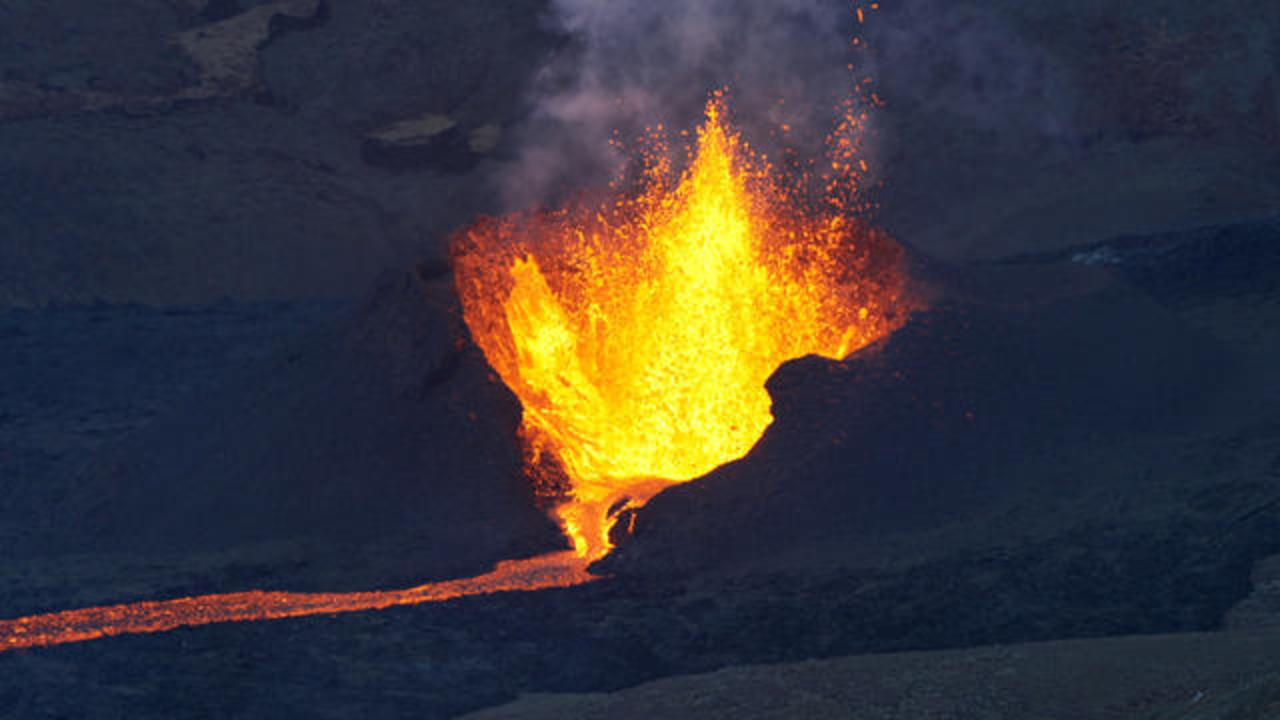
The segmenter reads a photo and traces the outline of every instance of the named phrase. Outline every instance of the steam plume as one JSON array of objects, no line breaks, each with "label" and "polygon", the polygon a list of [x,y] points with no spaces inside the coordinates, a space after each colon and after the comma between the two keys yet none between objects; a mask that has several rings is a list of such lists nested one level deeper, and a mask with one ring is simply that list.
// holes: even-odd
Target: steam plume
[{"label": "steam plume", "polygon": [[[729,86],[736,122],[756,148],[774,157],[785,144],[802,157],[817,157],[842,101],[867,102],[867,94],[854,85],[868,75],[891,105],[885,113],[872,113],[872,131],[879,116],[893,115],[891,126],[905,121],[925,124],[936,137],[967,128],[988,132],[1011,146],[1068,149],[1073,145],[1072,106],[1060,73],[1044,51],[991,9],[950,0],[902,0],[884,3],[873,13],[862,0],[550,0],[547,27],[567,38],[565,45],[537,75],[531,94],[532,113],[519,138],[519,158],[498,178],[508,210],[554,201],[564,190],[601,185],[621,167],[624,154],[610,146],[611,138],[633,138],[647,125],[683,129],[694,126],[710,90]],[[860,143],[864,153],[884,154],[893,137],[876,134]],[[865,26],[854,19],[859,6],[867,9]],[[870,156],[871,181],[880,167]],[[792,129],[782,137],[778,129],[785,123]]]},{"label": "steam plume", "polygon": [[552,0],[548,24],[569,38],[565,48],[537,75],[533,97],[534,114],[525,130],[518,162],[502,179],[504,197],[512,208],[545,201],[567,188],[599,184],[617,170],[622,158],[608,146],[612,137],[632,137],[646,126],[692,127],[712,89],[730,86],[738,123],[758,147],[769,152],[769,138],[783,122],[794,128],[786,142],[799,148],[817,148],[838,112],[838,101],[849,96],[853,78],[847,66],[855,59],[850,39],[855,22],[849,0],[699,0],[672,2],[648,0]]}]

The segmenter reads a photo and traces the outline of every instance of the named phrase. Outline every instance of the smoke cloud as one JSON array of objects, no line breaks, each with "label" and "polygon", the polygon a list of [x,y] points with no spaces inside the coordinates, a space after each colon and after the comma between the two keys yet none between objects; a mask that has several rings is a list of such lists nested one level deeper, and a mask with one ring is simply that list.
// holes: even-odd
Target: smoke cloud
[{"label": "smoke cloud", "polygon": [[697,0],[674,2],[645,0],[552,0],[548,24],[569,38],[564,49],[537,76],[533,92],[533,113],[521,139],[521,155],[501,180],[506,201],[513,208],[546,201],[569,189],[600,184],[615,175],[624,160],[608,141],[634,137],[646,127],[694,128],[710,91],[728,86],[735,119],[757,149],[777,150],[775,136],[782,122],[795,129],[786,137],[789,146],[817,149],[839,113],[839,101],[850,96],[855,75],[847,68],[858,56],[850,41],[857,23],[850,0]]},{"label": "smoke cloud", "polygon": [[[915,123],[936,136],[973,127],[1003,138],[1063,138],[1069,136],[1069,108],[1046,55],[989,8],[946,0],[903,0],[881,4],[874,13],[860,0],[550,0],[547,27],[567,38],[564,47],[536,76],[531,95],[532,114],[518,137],[519,156],[499,178],[507,210],[556,201],[565,191],[602,185],[617,174],[626,158],[609,140],[636,138],[645,127],[694,128],[710,92],[727,86],[735,122],[755,148],[775,157],[785,145],[802,157],[820,158],[824,141],[840,114],[842,102],[869,102],[869,90],[876,90],[890,105],[873,113],[861,145],[871,165],[871,183],[880,169],[876,160],[895,135],[875,132],[876,122]],[[855,19],[858,7],[865,8],[865,25]],[[874,80],[870,87],[857,85],[866,76]],[[785,122],[792,129],[783,136],[778,130]]]}]

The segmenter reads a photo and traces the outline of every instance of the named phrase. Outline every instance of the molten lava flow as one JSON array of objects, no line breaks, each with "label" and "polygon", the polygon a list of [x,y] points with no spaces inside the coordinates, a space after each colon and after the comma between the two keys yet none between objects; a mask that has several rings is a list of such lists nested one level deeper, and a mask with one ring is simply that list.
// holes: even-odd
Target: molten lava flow
[{"label": "molten lava flow", "polygon": [[752,153],[726,122],[724,98],[718,94],[710,101],[686,169],[676,178],[661,146],[649,155],[642,192],[589,207],[482,220],[455,238],[455,269],[466,322],[487,359],[523,404],[523,430],[532,466],[543,466],[546,454],[558,461],[571,486],[555,511],[579,555],[595,560],[612,548],[609,534],[619,508],[642,503],[670,484],[691,480],[747,453],[773,419],[764,381],[786,360],[813,353],[838,360],[893,330],[900,321],[896,309],[901,293],[898,247],[887,237],[864,226],[844,210],[851,167],[848,138],[835,144],[830,165],[838,171],[821,202],[806,201],[766,162]]},{"label": "molten lava flow", "polygon": [[525,591],[582,584],[598,578],[586,571],[587,561],[571,552],[560,552],[522,560],[503,561],[490,573],[474,577],[428,584],[403,590],[339,593],[303,593],[252,591],[85,608],[0,621],[0,651],[77,642],[113,635],[161,632],[180,627],[226,622],[275,619],[368,610],[446,600],[459,597],[510,591]]},{"label": "molten lava flow", "polygon": [[611,549],[610,531],[622,506],[642,504],[666,486],[695,478],[747,453],[772,421],[770,398],[763,384],[783,361],[812,353],[838,359],[893,331],[902,321],[901,250],[887,236],[862,225],[848,209],[853,201],[856,121],[850,116],[836,129],[819,199],[812,200],[750,151],[726,123],[722,96],[713,97],[686,169],[677,176],[660,145],[652,149],[639,195],[621,195],[603,205],[482,220],[456,238],[456,277],[468,327],[488,359],[524,406],[523,430],[532,469],[556,461],[570,484],[555,508],[575,550],[501,563],[489,574],[401,590],[328,594],[254,591],[102,606],[0,621],[0,652],[129,633],[157,632],[184,626],[359,611],[506,591],[572,586],[596,580],[586,567]]}]

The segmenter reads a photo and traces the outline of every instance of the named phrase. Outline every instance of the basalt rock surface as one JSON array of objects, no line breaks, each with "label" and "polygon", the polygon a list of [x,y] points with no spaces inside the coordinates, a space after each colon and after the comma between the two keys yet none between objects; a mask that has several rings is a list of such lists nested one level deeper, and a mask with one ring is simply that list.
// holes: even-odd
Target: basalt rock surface
[{"label": "basalt rock surface", "polygon": [[[1058,502],[1104,490],[1118,479],[1073,462],[1089,463],[1108,445],[1184,432],[1202,422],[1237,365],[1219,340],[1181,321],[1145,295],[1094,270],[1068,264],[1059,267],[973,270],[945,280],[955,286],[937,291],[939,300],[884,342],[839,363],[810,357],[784,365],[769,381],[776,420],[749,455],[693,483],[669,489],[637,513],[634,536],[603,566],[623,572],[701,571],[763,562],[770,554],[799,546],[827,547],[810,560],[819,565],[860,555],[855,549],[867,539],[943,530],[957,520],[999,519],[1005,531],[1035,532],[1022,523],[1051,521],[1024,503],[1038,492],[1054,492]],[[1163,453],[1149,457],[1123,486],[1128,494],[1172,469]]]},{"label": "basalt rock surface", "polygon": [[561,547],[559,532],[540,509],[524,473],[516,435],[520,407],[466,338],[449,276],[428,264],[387,275],[349,319],[317,328],[290,347],[242,370],[230,386],[214,387],[184,399],[155,422],[103,454],[82,473],[59,527],[75,521],[82,548],[156,555],[216,553],[283,540],[305,540],[311,548],[292,558],[296,571],[284,571],[270,582],[294,589],[336,589],[419,584],[434,577],[476,574],[499,560]]}]

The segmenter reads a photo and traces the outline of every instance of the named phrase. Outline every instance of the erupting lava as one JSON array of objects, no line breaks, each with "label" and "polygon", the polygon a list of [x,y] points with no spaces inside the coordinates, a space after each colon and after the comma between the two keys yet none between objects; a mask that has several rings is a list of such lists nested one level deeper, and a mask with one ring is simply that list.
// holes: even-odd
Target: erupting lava
[{"label": "erupting lava", "polygon": [[898,246],[884,235],[863,225],[847,211],[855,157],[849,134],[836,135],[825,192],[814,201],[753,152],[727,124],[724,95],[716,93],[709,102],[686,168],[677,175],[661,142],[649,150],[640,194],[620,195],[600,205],[530,213],[479,222],[455,239],[455,272],[467,325],[487,358],[524,406],[522,430],[532,468],[545,467],[548,455],[556,460],[571,485],[554,510],[580,556],[596,560],[611,549],[610,531],[622,507],[640,505],[669,484],[691,480],[747,453],[773,419],[765,381],[784,361],[813,353],[837,360],[896,329],[901,289]]},{"label": "erupting lava", "polygon": [[576,585],[594,580],[586,567],[611,549],[610,531],[622,507],[641,505],[664,487],[692,479],[747,453],[773,420],[765,381],[783,361],[812,353],[838,359],[894,330],[901,321],[900,249],[887,236],[862,224],[849,209],[858,158],[850,133],[858,118],[848,117],[836,133],[818,198],[812,198],[750,150],[726,122],[724,98],[714,95],[684,171],[676,173],[663,145],[651,147],[639,195],[620,194],[603,204],[481,220],[455,238],[456,276],[468,328],[492,365],[522,402],[524,437],[532,469],[558,464],[570,486],[558,488],[556,512],[575,550],[501,563],[489,574],[401,590],[328,594],[253,591],[96,607],[0,621],[0,651],[219,622],[271,619],[382,608],[496,592]]}]

